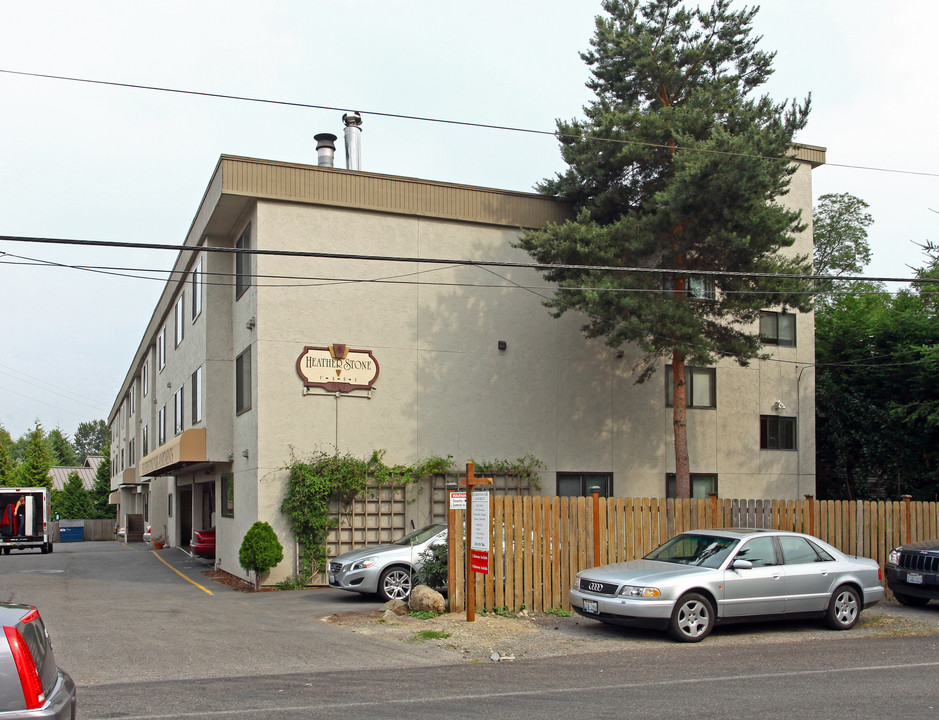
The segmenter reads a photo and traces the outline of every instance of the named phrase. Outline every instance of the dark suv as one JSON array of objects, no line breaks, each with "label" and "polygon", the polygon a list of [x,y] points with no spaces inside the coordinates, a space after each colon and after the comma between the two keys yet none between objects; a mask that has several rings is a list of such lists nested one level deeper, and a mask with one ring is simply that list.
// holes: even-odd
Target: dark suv
[{"label": "dark suv", "polygon": [[0,603],[0,626],[4,634],[0,637],[0,718],[14,720],[45,718],[60,720],[73,720],[76,716],[76,689],[71,677],[56,666],[49,635],[37,609],[33,606]]},{"label": "dark suv", "polygon": [[905,605],[916,606],[926,605],[931,599],[939,599],[939,538],[901,546],[894,549],[889,553],[885,568],[887,585],[899,602]]}]

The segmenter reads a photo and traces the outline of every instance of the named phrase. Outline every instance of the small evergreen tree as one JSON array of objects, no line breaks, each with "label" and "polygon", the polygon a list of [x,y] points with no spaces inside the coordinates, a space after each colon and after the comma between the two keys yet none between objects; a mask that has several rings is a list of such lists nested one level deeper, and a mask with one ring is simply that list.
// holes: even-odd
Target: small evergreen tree
[{"label": "small evergreen tree", "polygon": [[15,472],[15,467],[10,454],[9,448],[12,442],[8,433],[0,426],[0,486],[14,486],[16,481]]},{"label": "small evergreen tree", "polygon": [[97,469],[94,487],[90,492],[95,518],[114,518],[116,514],[116,509],[114,505],[109,504],[109,496],[111,491],[110,462],[110,440],[108,439],[100,450],[104,457]]},{"label": "small evergreen tree", "polygon": [[255,573],[255,590],[260,589],[261,577],[266,574],[283,559],[283,548],[273,529],[268,522],[258,521],[246,533],[239,551],[239,561],[242,568]]},{"label": "small evergreen tree", "polygon": [[53,510],[58,513],[62,519],[89,519],[94,517],[94,507],[89,493],[84,489],[82,481],[77,472],[71,472],[61,492],[53,492]]},{"label": "small evergreen tree", "polygon": [[46,440],[54,466],[76,466],[78,463],[75,451],[66,434],[61,429],[57,427],[47,435]]},{"label": "small evergreen tree", "polygon": [[51,491],[53,487],[49,473],[53,463],[47,446],[45,442],[45,434],[38,420],[33,430],[29,434],[26,445],[23,462],[18,466],[16,474],[17,484],[22,487],[45,487]]}]

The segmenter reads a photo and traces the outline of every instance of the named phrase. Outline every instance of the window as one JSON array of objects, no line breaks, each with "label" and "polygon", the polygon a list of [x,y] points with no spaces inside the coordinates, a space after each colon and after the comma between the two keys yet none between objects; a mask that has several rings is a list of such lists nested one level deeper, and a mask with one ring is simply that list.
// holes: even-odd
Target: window
[{"label": "window", "polygon": [[162,446],[166,441],[166,406],[164,405],[158,411],[157,431],[158,435],[158,446]]},{"label": "window", "polygon": [[192,418],[192,424],[194,425],[202,421],[202,369],[200,366],[193,374],[191,378],[191,396]]},{"label": "window", "polygon": [[796,314],[790,313],[763,311],[760,315],[760,339],[764,344],[793,347],[796,345]]},{"label": "window", "polygon": [[121,404],[120,417],[120,426],[123,430],[126,424],[127,408],[127,402],[126,400]]},{"label": "window", "polygon": [[175,346],[178,347],[184,339],[184,293],[181,293],[175,304]]},{"label": "window", "polygon": [[234,488],[233,475],[227,474],[221,475],[221,516],[230,518],[234,517]]},{"label": "window", "polygon": [[125,468],[125,449],[121,447],[120,454],[120,469],[122,472]]},{"label": "window", "polygon": [[202,260],[200,259],[194,267],[191,277],[191,318],[193,322],[198,318],[202,310],[202,297],[203,277]]},{"label": "window", "polygon": [[184,388],[180,387],[174,394],[174,434],[179,436],[183,431],[183,396]]},{"label": "window", "polygon": [[686,278],[686,293],[689,298],[703,300],[715,300],[715,292],[714,281],[712,277],[691,276]]},{"label": "window", "polygon": [[597,487],[601,497],[610,497],[612,493],[612,487],[613,477],[611,473],[593,473],[589,474],[573,473],[557,473],[557,496],[579,497],[592,495],[592,488]]},{"label": "window", "polygon": [[247,251],[251,249],[250,238],[250,232],[251,228],[250,223],[236,242],[236,249],[243,252],[236,252],[235,261],[235,289],[236,299],[240,298],[251,284],[251,257]]},{"label": "window", "polygon": [[157,340],[157,348],[158,370],[161,371],[164,369],[166,362],[166,329],[164,325],[160,331]]},{"label": "window", "polygon": [[141,452],[143,458],[149,453],[149,440],[148,425],[144,425],[142,428],[141,437]]},{"label": "window", "polygon": [[130,415],[133,416],[136,411],[136,403],[135,399],[136,395],[136,380],[132,382],[129,394]]},{"label": "window", "polygon": [[236,359],[236,364],[235,369],[236,379],[236,413],[239,414],[251,408],[251,351],[250,346],[240,355]]},{"label": "window", "polygon": [[[686,398],[687,406],[697,408],[716,408],[716,368],[693,367],[685,366]],[[672,365],[665,365],[666,401],[666,406],[671,407],[674,401],[674,392],[672,372]]]},{"label": "window", "polygon": [[141,379],[142,397],[147,397],[149,388],[149,381],[148,374],[149,362],[145,361],[143,364],[141,374]]},{"label": "window", "polygon": [[[697,499],[707,498],[710,493],[717,493],[717,474],[702,474],[692,473],[690,477],[691,485],[691,497]],[[666,498],[676,498],[676,477],[675,473],[668,473],[666,476]]]},{"label": "window", "polygon": [[754,567],[758,567],[771,566],[779,564],[777,561],[774,542],[772,537],[755,537],[745,542],[740,551],[736,554],[735,559],[747,560],[751,562]]},{"label": "window", "polygon": [[833,561],[832,556],[814,544],[804,538],[795,536],[783,536],[778,538],[783,553],[784,563],[789,565]]},{"label": "window", "polygon": [[133,437],[128,444],[128,465],[132,467],[135,465],[135,443]]},{"label": "window", "polygon": [[760,448],[774,450],[797,450],[796,433],[797,417],[787,417],[772,415],[761,415],[760,420]]},{"label": "window", "polygon": [[173,495],[168,493],[167,510],[167,514],[170,519],[173,515]]}]

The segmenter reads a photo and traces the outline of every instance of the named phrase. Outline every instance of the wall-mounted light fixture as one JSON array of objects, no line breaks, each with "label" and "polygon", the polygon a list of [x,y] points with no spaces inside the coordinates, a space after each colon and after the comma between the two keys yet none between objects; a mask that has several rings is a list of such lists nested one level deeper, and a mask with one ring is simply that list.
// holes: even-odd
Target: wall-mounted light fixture
[{"label": "wall-mounted light fixture", "polygon": [[248,449],[244,449],[242,452],[242,456],[245,458],[247,458],[249,457],[249,453]]},{"label": "wall-mounted light fixture", "polygon": [[250,317],[246,323],[246,328],[249,330],[253,330],[256,326],[256,319],[254,316]]},{"label": "wall-mounted light fixture", "polygon": [[786,410],[786,405],[781,400],[777,400],[772,406],[774,410],[779,411]]},{"label": "wall-mounted light fixture", "polygon": [[501,351],[505,351],[507,348],[507,342],[503,340],[499,340],[497,344],[498,349]]}]

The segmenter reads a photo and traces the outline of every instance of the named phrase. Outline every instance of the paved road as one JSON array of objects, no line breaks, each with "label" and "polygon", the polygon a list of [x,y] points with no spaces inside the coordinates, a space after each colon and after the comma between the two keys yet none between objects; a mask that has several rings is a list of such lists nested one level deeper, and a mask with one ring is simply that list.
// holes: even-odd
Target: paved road
[{"label": "paved road", "polygon": [[[647,718],[710,717],[813,718],[934,717],[939,708],[935,679],[939,666],[939,636],[851,638],[817,641],[780,638],[778,643],[693,645],[623,643],[623,650],[512,663],[471,664],[445,649],[357,635],[319,621],[332,613],[378,607],[377,601],[326,589],[280,593],[241,594],[205,579],[206,565],[174,549],[152,553],[143,546],[108,542],[57,545],[53,555],[21,553],[0,557],[0,599],[39,605],[53,636],[57,659],[79,683],[80,718],[213,718],[240,720],[255,718],[557,718],[574,716]],[[939,608],[934,605],[914,612],[930,623],[939,623]]]}]

